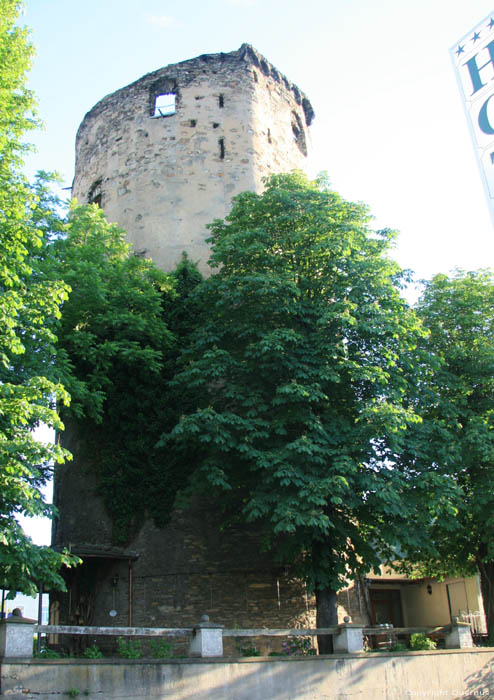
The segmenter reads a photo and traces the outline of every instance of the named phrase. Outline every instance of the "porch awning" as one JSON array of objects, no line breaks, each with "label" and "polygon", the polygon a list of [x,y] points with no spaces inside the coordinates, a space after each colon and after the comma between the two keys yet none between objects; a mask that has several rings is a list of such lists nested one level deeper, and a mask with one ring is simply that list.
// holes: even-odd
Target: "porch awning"
[{"label": "porch awning", "polygon": [[[134,551],[123,549],[125,548],[94,545],[87,544],[89,545],[79,545],[66,547],[69,551],[82,559],[93,558],[98,558],[133,561],[137,560],[139,555]],[[65,547],[56,545],[51,548],[54,550],[60,552]]]}]

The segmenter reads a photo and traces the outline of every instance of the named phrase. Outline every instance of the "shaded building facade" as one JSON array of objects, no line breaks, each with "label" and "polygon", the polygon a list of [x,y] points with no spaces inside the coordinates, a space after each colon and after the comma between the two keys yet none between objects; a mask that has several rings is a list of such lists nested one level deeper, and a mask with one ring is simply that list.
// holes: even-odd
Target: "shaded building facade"
[{"label": "shaded building facade", "polygon": [[[136,253],[150,258],[165,271],[173,269],[184,251],[208,275],[207,223],[228,214],[232,197],[244,190],[262,191],[264,176],[304,168],[310,147],[309,127],[315,114],[307,97],[251,46],[243,44],[238,51],[202,56],[160,69],[104,98],[87,113],[78,130],[73,195],[81,203],[93,202],[102,207],[108,220],[122,226]],[[168,525],[161,529],[148,519],[125,548],[113,546],[111,521],[100,497],[88,447],[84,445],[76,422],[68,421],[62,439],[75,458],[56,473],[54,500],[60,514],[53,527],[53,546],[69,547],[83,558],[83,565],[66,573],[69,594],[52,596],[52,623],[180,627],[192,624],[207,612],[213,620],[232,626],[248,627],[301,625],[313,621],[313,603],[304,586],[291,572],[274,564],[271,556],[260,550],[259,537],[246,529],[223,532],[212,502],[198,498],[190,510],[174,512]]]}]

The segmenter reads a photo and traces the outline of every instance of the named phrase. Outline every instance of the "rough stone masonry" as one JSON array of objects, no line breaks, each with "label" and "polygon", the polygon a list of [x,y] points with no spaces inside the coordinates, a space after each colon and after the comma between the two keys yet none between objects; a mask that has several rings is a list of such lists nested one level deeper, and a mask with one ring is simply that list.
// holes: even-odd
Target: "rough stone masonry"
[{"label": "rough stone masonry", "polygon": [[76,145],[76,169],[72,194],[82,203],[94,201],[102,206],[109,221],[115,221],[125,230],[136,251],[150,257],[165,270],[172,270],[184,251],[207,273],[208,246],[206,224],[227,214],[232,197],[244,190],[262,190],[262,178],[272,173],[303,169],[310,144],[309,129],[314,113],[308,98],[250,45],[244,44],[237,51],[202,56],[160,69],[104,98],[86,115],[78,131]]},{"label": "rough stone masonry", "polygon": [[[244,43],[237,51],[202,56],[160,69],[102,99],[85,117],[76,136],[76,168],[73,193],[81,202],[95,202],[104,208],[107,218],[124,228],[136,251],[150,258],[167,271],[173,268],[184,250],[208,274],[207,223],[227,215],[232,197],[243,190],[261,191],[263,176],[303,168],[310,145],[309,126],[315,114],[307,97],[252,47]],[[54,527],[54,545],[69,545],[84,558],[84,566],[67,573],[69,594],[52,599],[52,623],[181,627],[195,623],[206,611],[212,620],[229,626],[252,627],[274,627],[313,623],[313,604],[302,583],[260,551],[255,533],[239,530],[220,533],[216,516],[210,504],[198,502],[191,511],[174,513],[168,526],[161,530],[148,521],[125,550],[112,547],[112,525],[97,494],[95,477],[82,456],[77,426],[67,426],[64,442],[74,455],[74,462],[58,471],[54,499],[60,515]],[[348,611],[357,619],[364,609],[361,597],[344,594],[341,617]]]}]

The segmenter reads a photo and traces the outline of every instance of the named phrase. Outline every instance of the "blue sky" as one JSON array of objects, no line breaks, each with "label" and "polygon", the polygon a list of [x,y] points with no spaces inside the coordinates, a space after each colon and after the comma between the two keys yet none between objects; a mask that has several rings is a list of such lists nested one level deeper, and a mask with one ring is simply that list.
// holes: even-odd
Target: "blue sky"
[{"label": "blue sky", "polygon": [[251,43],[308,95],[317,114],[312,129],[313,156],[309,167],[312,173],[327,169],[334,187],[348,198],[367,202],[376,218],[376,225],[396,228],[401,232],[395,257],[422,278],[458,266],[471,269],[490,265],[494,254],[494,236],[448,49],[494,8],[483,0],[458,1],[416,0],[412,3],[390,0],[373,3],[363,0],[304,0],[210,0],[182,2],[159,0],[27,0],[24,20],[32,29],[37,56],[29,84],[38,96],[40,112],[47,130],[35,138],[39,154],[29,162],[30,172],[38,168],[60,171],[67,186],[72,182],[75,132],[84,115],[101,97],[164,65],[205,53],[236,50],[243,42]]},{"label": "blue sky", "polygon": [[[309,164],[311,175],[326,169],[334,186],[345,198],[367,202],[376,218],[375,226],[395,228],[401,232],[395,254],[401,265],[413,269],[419,278],[460,267],[471,269],[493,265],[494,235],[449,54],[450,47],[494,9],[494,4],[480,0],[416,0],[406,3],[399,0],[304,0],[189,0],[185,2],[154,0],[27,0],[23,21],[30,27],[37,54],[29,84],[38,97],[40,115],[45,123],[45,131],[32,137],[39,151],[26,164],[31,175],[38,169],[59,170],[67,187],[72,183],[75,133],[85,113],[105,95],[162,66],[206,53],[236,50],[244,41],[252,44],[309,96],[316,114],[312,129],[313,155]],[[49,540],[49,529],[36,527],[37,539]]]}]

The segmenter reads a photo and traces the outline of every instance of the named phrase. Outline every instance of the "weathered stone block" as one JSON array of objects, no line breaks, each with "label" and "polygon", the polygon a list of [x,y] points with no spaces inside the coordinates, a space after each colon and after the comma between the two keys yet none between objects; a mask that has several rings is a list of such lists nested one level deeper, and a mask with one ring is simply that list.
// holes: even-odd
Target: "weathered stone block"
[{"label": "weathered stone block", "polygon": [[35,621],[27,619],[12,617],[0,621],[0,658],[27,657],[32,657],[33,653],[33,642]]},{"label": "weathered stone block", "polygon": [[208,616],[204,615],[200,624],[195,625],[190,644],[189,650],[190,656],[211,657],[218,657],[223,655],[222,626],[210,622]]},{"label": "weathered stone block", "polygon": [[471,633],[471,629],[469,623],[463,623],[454,618],[451,626],[451,630],[445,638],[445,645],[447,649],[460,649],[473,647],[473,641]]},{"label": "weathered stone block", "polygon": [[361,625],[350,623],[348,617],[343,624],[339,625],[339,633],[333,636],[333,645],[335,653],[354,653],[363,652],[363,626]]}]

